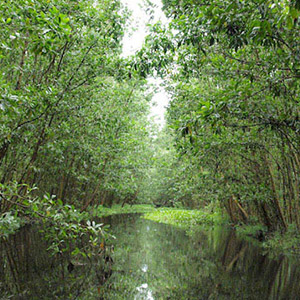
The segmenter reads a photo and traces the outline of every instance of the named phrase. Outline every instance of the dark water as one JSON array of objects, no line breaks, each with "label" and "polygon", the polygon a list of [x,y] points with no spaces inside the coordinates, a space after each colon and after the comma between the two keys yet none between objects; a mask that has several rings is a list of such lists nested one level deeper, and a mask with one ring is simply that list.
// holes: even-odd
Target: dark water
[{"label": "dark water", "polygon": [[[104,221],[111,224],[112,231],[115,236],[114,251],[109,258],[93,257],[85,260],[75,261],[69,257],[49,257],[46,251],[47,246],[36,229],[29,226],[9,240],[0,244],[0,299],[87,299],[128,300],[209,299],[300,299],[300,258],[288,258],[283,256],[271,258],[250,242],[239,240],[234,232],[223,228],[213,228],[209,230],[200,230],[187,234],[183,231],[173,227],[144,220],[135,215],[122,215],[108,218]],[[74,265],[74,271],[67,271],[70,260]]]}]

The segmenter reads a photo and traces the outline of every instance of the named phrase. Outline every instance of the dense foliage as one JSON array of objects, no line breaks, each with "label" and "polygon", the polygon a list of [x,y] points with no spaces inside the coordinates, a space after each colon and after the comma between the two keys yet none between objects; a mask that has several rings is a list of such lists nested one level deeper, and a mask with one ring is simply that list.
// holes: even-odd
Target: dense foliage
[{"label": "dense foliage", "polygon": [[[120,43],[123,33],[124,18],[120,13],[120,5],[118,1],[102,1],[97,5],[92,1],[79,2],[75,1],[18,1],[14,3],[4,1],[1,5],[1,95],[1,174],[1,184],[8,184],[12,182],[38,186],[40,195],[48,192],[55,195],[64,202],[71,202],[85,209],[101,193],[104,202],[115,194],[121,198],[130,197],[137,191],[137,179],[141,173],[137,168],[146,154],[144,150],[148,135],[147,123],[148,97],[142,87],[144,83],[139,77],[129,78],[129,62],[120,58]],[[7,211],[12,207],[9,203],[2,201],[0,210]],[[19,194],[24,192],[20,187]]]},{"label": "dense foliage", "polygon": [[124,204],[136,200],[145,171],[152,156],[148,146],[151,142],[148,114],[151,95],[146,89],[145,80],[136,67],[132,69],[130,59],[121,58],[121,43],[124,33],[124,27],[128,13],[121,5],[120,1],[88,1],[58,0],[40,1],[24,0],[20,1],[2,1],[0,5],[0,88],[1,94],[0,113],[0,237],[6,237],[28,223],[38,222],[43,225],[44,236],[49,240],[52,253],[73,252],[77,254],[83,253],[75,242],[88,235],[92,246],[102,242],[104,233],[101,226],[92,221],[87,211],[91,206],[101,204],[107,206],[117,203]]},{"label": "dense foliage", "polygon": [[[233,222],[261,222],[271,230],[278,228],[285,230],[291,223],[299,229],[300,144],[299,75],[299,20],[300,12],[298,2],[294,1],[178,1],[164,0],[164,10],[171,20],[168,29],[157,23],[139,56],[146,65],[153,67],[165,77],[167,86],[172,99],[168,112],[169,130],[175,135],[175,147],[179,153],[178,162],[186,170],[181,177],[181,187],[186,185],[189,189],[183,189],[183,199],[189,198],[189,190],[198,197],[196,203],[192,201],[186,204],[195,207],[216,201],[225,207]],[[179,182],[173,177],[173,183]]]},{"label": "dense foliage", "polygon": [[[195,208],[209,206],[212,211],[216,203],[225,209],[234,223],[261,223],[271,230],[292,228],[296,232],[300,227],[299,204],[300,169],[299,110],[299,24],[300,8],[297,1],[178,1],[164,0],[164,10],[171,21],[165,27],[159,23],[153,25],[142,49],[132,58],[121,58],[121,42],[128,13],[118,1],[37,1],[23,0],[12,3],[5,1],[1,2],[0,55],[1,74],[0,137],[1,212],[4,216],[0,228],[6,228],[5,236],[18,228],[25,217],[33,219],[40,208],[42,216],[55,216],[62,209],[72,209],[84,214],[91,206],[110,206],[114,204],[154,203],[158,206],[185,206]],[[148,74],[157,74],[163,77],[171,98],[167,116],[167,126],[159,134],[151,126],[148,118],[151,93],[145,79]],[[48,208],[58,202],[58,209],[53,211]]]},{"label": "dense foliage", "polygon": [[[0,237],[2,289],[7,297],[41,294],[23,275],[36,268],[35,259],[38,251],[28,232],[35,234],[43,252],[51,249],[51,260],[43,259],[48,269],[55,269],[55,281],[41,275],[43,286],[54,285],[54,292],[48,288],[46,292],[61,298],[59,276],[64,279],[66,270],[75,284],[68,293],[76,298],[85,292],[86,298],[103,295],[114,295],[116,299],[135,296],[136,290],[149,299],[143,283],[137,288],[129,266],[125,271],[113,267],[114,258],[125,265],[137,261],[140,266],[140,254],[151,259],[160,255],[162,259],[152,271],[154,296],[167,295],[172,298],[189,293],[190,299],[199,298],[199,292],[209,298],[230,294],[221,286],[222,276],[234,287],[236,281],[226,273],[236,266],[238,270],[251,266],[247,246],[220,238],[226,249],[221,256],[224,273],[204,256],[183,255],[175,250],[191,246],[180,241],[169,255],[168,230],[174,231],[175,240],[181,233],[186,241],[184,231],[137,222],[126,213],[148,213],[145,218],[187,229],[196,237],[191,247],[202,244],[194,225],[225,224],[230,217],[231,223],[246,225],[239,231],[263,241],[267,231],[274,236],[263,245],[300,252],[300,85],[300,5],[298,0],[163,0],[163,8],[169,19],[168,25],[158,23],[151,26],[142,49],[132,57],[123,58],[121,43],[129,13],[121,4],[121,0],[41,0],[1,0],[0,7]],[[166,116],[167,124],[160,132],[149,116],[153,89],[147,82],[148,75],[161,76],[171,99]],[[116,242],[117,248],[114,256],[113,238],[99,219],[113,214],[124,214],[130,232]],[[280,262],[276,273],[272,264],[268,271],[277,275],[269,282],[274,292],[282,274],[290,278],[289,283],[293,287],[293,271]],[[85,275],[81,284],[72,273],[73,269],[87,265],[94,266],[92,275]],[[235,276],[255,283],[253,293],[274,293],[262,283],[262,292],[257,288],[257,276],[246,279],[238,271]],[[215,256],[216,244],[208,242],[200,252]],[[194,282],[187,275],[182,282],[186,269],[183,260],[195,271]],[[137,277],[143,279],[147,271],[138,266]],[[134,244],[135,239],[142,244],[142,253]],[[270,265],[263,255],[260,266]],[[241,291],[232,290],[235,297],[241,297]],[[148,10],[153,13],[151,1],[147,0]],[[168,206],[157,211],[154,207]],[[29,248],[35,248],[31,256]],[[260,256],[252,257],[260,262]],[[256,274],[262,275],[260,267]],[[199,278],[199,269],[204,275]]]}]

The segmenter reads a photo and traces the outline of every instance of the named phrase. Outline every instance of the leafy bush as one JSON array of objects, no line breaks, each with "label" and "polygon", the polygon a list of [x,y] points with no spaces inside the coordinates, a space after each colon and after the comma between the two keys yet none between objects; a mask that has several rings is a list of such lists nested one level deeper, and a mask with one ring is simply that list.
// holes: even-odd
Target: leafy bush
[{"label": "leafy bush", "polygon": [[11,234],[15,233],[20,227],[21,226],[21,222],[20,218],[16,215],[14,215],[10,212],[5,212],[7,213],[2,214],[0,218],[0,237],[2,237],[6,238]]},{"label": "leafy bush", "polygon": [[[34,192],[37,188],[31,188],[25,185],[14,184],[8,187],[3,185],[0,186],[1,190],[0,194],[3,205],[10,204],[10,211],[1,213],[0,222],[1,236],[5,238],[14,233],[25,223],[36,223],[40,225],[45,238],[50,244],[49,249],[54,254],[73,251],[72,253],[86,255],[76,246],[77,242],[87,237],[89,241],[87,245],[92,247],[99,246],[102,241],[108,236],[105,232],[103,224],[98,224],[93,221],[89,220],[90,215],[86,212],[81,212],[71,205],[64,205],[62,201],[54,196],[47,194],[42,197],[34,196]],[[77,250],[74,253],[74,248]]]}]

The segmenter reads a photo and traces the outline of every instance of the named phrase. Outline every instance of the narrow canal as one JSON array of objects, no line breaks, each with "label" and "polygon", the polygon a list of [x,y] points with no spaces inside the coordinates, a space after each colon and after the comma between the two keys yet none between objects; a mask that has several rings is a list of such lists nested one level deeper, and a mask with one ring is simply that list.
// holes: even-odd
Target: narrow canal
[{"label": "narrow canal", "polygon": [[35,226],[25,228],[9,240],[0,244],[0,299],[82,299],[133,300],[144,299],[149,300],[182,299],[300,299],[300,267],[299,258],[277,257],[270,257],[251,242],[238,239],[234,231],[223,228],[215,228],[187,233],[171,226],[156,223],[142,219],[139,215],[119,215],[105,219],[105,223],[110,225],[112,234],[115,236],[114,247],[110,246],[104,260],[96,257],[88,257],[79,261],[66,256],[60,259],[56,257],[49,257],[46,250],[47,246]]}]

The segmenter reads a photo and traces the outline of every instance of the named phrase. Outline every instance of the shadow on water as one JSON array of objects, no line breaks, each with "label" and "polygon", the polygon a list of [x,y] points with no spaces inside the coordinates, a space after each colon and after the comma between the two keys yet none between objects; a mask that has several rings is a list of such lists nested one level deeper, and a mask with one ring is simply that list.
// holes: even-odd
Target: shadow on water
[{"label": "shadow on water", "polygon": [[111,229],[116,238],[111,273],[104,279],[100,261],[93,259],[75,265],[74,270],[68,272],[69,257],[62,258],[50,257],[46,250],[47,246],[41,237],[37,229],[33,227],[25,227],[17,234],[0,245],[0,299],[70,299],[94,299],[121,300],[200,299],[299,299],[300,295],[300,264],[299,260],[282,256],[272,259],[262,253],[260,249],[249,242],[238,239],[233,231],[222,228],[213,228],[209,230],[200,229],[188,234],[174,227],[145,220],[136,215],[120,215],[112,217],[104,218],[104,222],[111,225]]}]

